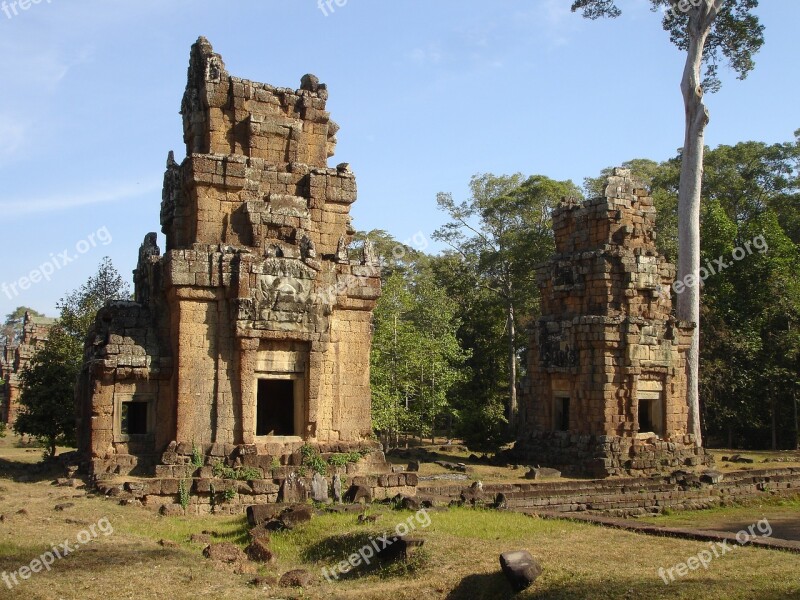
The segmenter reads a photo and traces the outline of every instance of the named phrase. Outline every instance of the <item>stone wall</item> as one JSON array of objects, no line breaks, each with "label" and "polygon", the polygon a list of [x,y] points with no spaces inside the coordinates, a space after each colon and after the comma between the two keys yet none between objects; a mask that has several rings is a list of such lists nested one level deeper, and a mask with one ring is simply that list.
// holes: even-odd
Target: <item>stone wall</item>
[{"label": "stone wall", "polygon": [[[567,513],[595,512],[619,516],[626,516],[661,512],[666,509],[679,510],[710,508],[745,500],[774,497],[796,497],[800,495],[800,467],[764,469],[726,473],[695,474],[679,471],[660,477],[643,477],[574,481],[535,482],[515,484],[484,484],[480,499],[484,504],[515,510]],[[423,482],[418,488],[417,500],[440,505],[462,501],[465,496],[475,497],[467,487],[449,485],[430,485]]]}]

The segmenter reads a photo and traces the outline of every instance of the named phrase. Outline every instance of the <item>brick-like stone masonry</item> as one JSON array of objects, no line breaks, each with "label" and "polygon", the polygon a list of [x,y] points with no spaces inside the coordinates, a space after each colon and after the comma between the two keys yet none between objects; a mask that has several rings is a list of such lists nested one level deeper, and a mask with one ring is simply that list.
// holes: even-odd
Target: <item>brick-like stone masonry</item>
[{"label": "brick-like stone masonry", "polygon": [[[679,471],[663,476],[613,478],[595,480],[534,482],[499,484],[484,484],[481,494],[477,496],[479,504],[532,513],[592,513],[616,516],[634,516],[671,510],[686,510],[710,508],[758,498],[776,497],[793,498],[800,495],[800,468],[787,467],[720,473],[697,474],[686,471]],[[462,485],[432,485],[422,481],[418,488],[417,501],[440,505],[462,502],[469,490]]]},{"label": "brick-like stone masonry", "polygon": [[[181,108],[187,157],[179,164],[170,152],[164,182],[160,219],[167,244],[162,255],[155,232],[145,236],[134,275],[135,301],[111,303],[101,310],[86,345],[86,359],[79,387],[79,447],[95,477],[108,473],[158,475],[178,467],[185,474],[190,453],[183,452],[175,466],[175,449],[198,448],[207,464],[219,459],[234,467],[261,457],[260,465],[296,465],[292,457],[303,442],[317,446],[324,452],[336,447],[374,450],[365,461],[380,473],[391,473],[371,435],[369,359],[372,311],[380,294],[380,267],[368,242],[354,261],[348,247],[354,232],[349,211],[356,198],[356,180],[348,165],[326,166],[335,149],[338,128],[326,110],[327,88],[312,75],[303,76],[299,90],[275,87],[231,76],[207,40],[200,38],[191,50],[187,85]],[[259,431],[259,403],[272,401],[260,391],[262,382],[289,382],[292,391],[288,431]],[[139,410],[139,429],[132,432],[122,413]],[[255,495],[272,498],[281,481],[275,481]],[[286,474],[267,467],[268,481]],[[174,495],[173,484],[160,487],[164,495]]]},{"label": "brick-like stone masonry", "polygon": [[521,435],[515,454],[526,462],[556,467],[567,473],[596,476],[648,473],[683,465],[709,464],[711,459],[688,433],[688,412],[686,400],[686,356],[694,324],[676,321],[671,312],[670,288],[676,269],[657,252],[655,241],[655,206],[644,185],[631,177],[629,170],[617,169],[607,182],[605,196],[580,203],[567,198],[553,213],[556,253],[549,262],[537,268],[537,281],[541,291],[542,316],[535,325],[530,346],[527,378],[523,381]]},{"label": "brick-like stone masonry", "polygon": [[19,401],[21,381],[20,375],[30,362],[36,351],[41,348],[48,338],[50,329],[55,322],[54,319],[43,317],[35,317],[26,312],[24,316],[22,336],[18,345],[5,345],[0,356],[0,377],[5,383],[0,389],[0,421],[11,427],[16,420],[19,408]]}]

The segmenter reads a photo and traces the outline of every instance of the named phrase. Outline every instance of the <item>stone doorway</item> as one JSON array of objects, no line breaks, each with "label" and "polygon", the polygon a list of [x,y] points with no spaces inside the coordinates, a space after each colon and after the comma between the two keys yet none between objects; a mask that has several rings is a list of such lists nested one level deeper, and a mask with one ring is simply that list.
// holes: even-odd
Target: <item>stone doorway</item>
[{"label": "stone doorway", "polygon": [[300,435],[297,420],[298,413],[297,390],[300,380],[289,378],[271,378],[269,379],[258,379],[257,387],[256,436],[295,436]]}]

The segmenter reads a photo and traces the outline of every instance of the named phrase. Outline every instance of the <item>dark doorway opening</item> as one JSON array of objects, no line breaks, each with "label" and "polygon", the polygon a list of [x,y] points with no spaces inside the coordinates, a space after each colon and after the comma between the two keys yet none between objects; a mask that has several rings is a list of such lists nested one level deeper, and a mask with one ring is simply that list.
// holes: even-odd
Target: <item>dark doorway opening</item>
[{"label": "dark doorway opening", "polygon": [[132,401],[132,402],[122,402],[121,429],[122,433],[128,435],[144,435],[148,433],[147,423],[148,409],[148,402]]},{"label": "dark doorway opening", "polygon": [[569,431],[569,411],[570,399],[567,397],[557,397],[553,400],[555,401],[554,422],[555,430],[560,431]]},{"label": "dark doorway opening", "polygon": [[654,428],[651,416],[652,402],[649,400],[644,400],[640,399],[639,402],[638,410],[639,432],[653,432]]},{"label": "dark doorway opening", "polygon": [[296,435],[294,424],[294,380],[274,380],[264,379],[258,381],[257,402],[256,435],[261,436],[273,435],[278,436],[289,436]]}]

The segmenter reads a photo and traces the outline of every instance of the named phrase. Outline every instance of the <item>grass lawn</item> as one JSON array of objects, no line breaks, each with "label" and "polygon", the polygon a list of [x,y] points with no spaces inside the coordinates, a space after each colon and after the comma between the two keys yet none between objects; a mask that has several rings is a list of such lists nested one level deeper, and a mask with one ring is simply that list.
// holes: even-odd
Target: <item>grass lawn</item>
[{"label": "grass lawn", "polygon": [[[99,530],[96,538],[52,565],[51,571],[38,573],[11,590],[0,581],[0,598],[51,599],[209,599],[301,598],[500,599],[514,596],[499,571],[498,555],[505,550],[527,549],[543,564],[544,572],[533,587],[516,598],[580,599],[595,598],[777,599],[800,598],[800,555],[742,547],[666,586],[657,573],[659,567],[668,568],[707,548],[707,543],[645,536],[578,523],[536,519],[513,513],[465,509],[429,512],[430,526],[422,528],[423,519],[414,521],[426,542],[421,556],[407,564],[363,571],[329,584],[321,574],[323,567],[332,567],[375,537],[415,514],[381,507],[369,509],[379,520],[366,526],[358,523],[355,514],[325,514],[291,532],[273,534],[271,545],[279,560],[273,565],[254,567],[263,575],[279,575],[293,568],[305,568],[316,575],[314,584],[305,590],[258,589],[248,584],[255,574],[237,574],[202,557],[202,546],[187,541],[190,534],[213,530],[219,539],[246,545],[246,523],[244,517],[165,518],[141,508],[125,507],[80,490],[52,486],[50,477],[31,475],[29,483],[16,481],[32,469],[24,465],[39,460],[39,453],[13,447],[13,438],[0,440],[0,554],[0,572],[15,572],[55,544],[73,540],[105,518],[114,530],[108,537]],[[684,518],[702,523],[706,513],[663,517],[677,525]],[[751,507],[736,515],[750,522],[759,519],[759,510]],[[160,539],[176,541],[176,547],[161,547]],[[74,505],[59,512],[53,507],[66,502]]]}]

